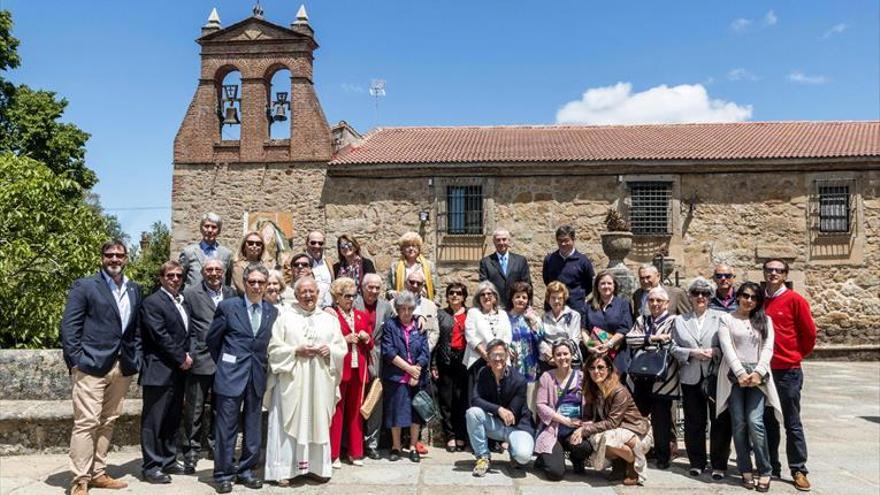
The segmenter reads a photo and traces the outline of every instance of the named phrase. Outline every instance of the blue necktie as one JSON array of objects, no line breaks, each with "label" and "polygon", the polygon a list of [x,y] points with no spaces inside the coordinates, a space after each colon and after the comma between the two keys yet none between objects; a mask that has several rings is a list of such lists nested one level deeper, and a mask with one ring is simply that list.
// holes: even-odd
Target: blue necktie
[{"label": "blue necktie", "polygon": [[261,321],[260,308],[258,304],[252,304],[251,309],[250,321],[254,335],[258,333],[260,327]]},{"label": "blue necktie", "polygon": [[502,256],[504,257],[500,257],[500,264],[502,272],[506,277],[507,274],[507,264],[508,262],[507,255]]}]

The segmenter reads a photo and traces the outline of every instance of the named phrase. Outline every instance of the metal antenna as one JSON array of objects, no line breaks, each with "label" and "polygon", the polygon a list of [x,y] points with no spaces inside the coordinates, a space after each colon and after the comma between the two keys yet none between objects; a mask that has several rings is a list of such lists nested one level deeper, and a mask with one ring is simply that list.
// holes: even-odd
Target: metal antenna
[{"label": "metal antenna", "polygon": [[371,96],[375,98],[375,126],[378,127],[379,123],[379,102],[380,98],[386,96],[385,85],[385,80],[381,79],[372,79],[369,91]]}]

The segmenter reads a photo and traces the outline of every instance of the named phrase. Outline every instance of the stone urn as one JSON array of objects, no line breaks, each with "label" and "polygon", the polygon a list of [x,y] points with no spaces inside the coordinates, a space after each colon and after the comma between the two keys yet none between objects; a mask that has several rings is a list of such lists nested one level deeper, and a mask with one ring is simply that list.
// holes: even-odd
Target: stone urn
[{"label": "stone urn", "polygon": [[624,264],[623,261],[629,253],[632,247],[632,243],[633,233],[626,231],[610,231],[600,233],[602,248],[604,253],[609,259],[608,267],[611,268]]}]

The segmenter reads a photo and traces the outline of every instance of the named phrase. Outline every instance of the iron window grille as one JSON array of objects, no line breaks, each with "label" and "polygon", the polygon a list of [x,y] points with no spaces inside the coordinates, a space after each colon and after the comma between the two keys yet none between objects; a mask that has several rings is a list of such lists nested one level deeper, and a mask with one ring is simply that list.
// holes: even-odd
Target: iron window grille
[{"label": "iron window grille", "polygon": [[632,233],[636,235],[670,235],[672,218],[671,209],[671,202],[672,182],[634,182],[629,184],[630,198],[629,219]]},{"label": "iron window grille", "polygon": [[852,189],[850,183],[843,181],[818,181],[816,185],[814,203],[814,227],[816,223],[820,234],[840,234],[850,233],[852,229],[853,212]]},{"label": "iron window grille", "polygon": [[446,193],[446,233],[456,235],[483,235],[483,189],[481,185],[470,185],[460,186],[447,186]]}]

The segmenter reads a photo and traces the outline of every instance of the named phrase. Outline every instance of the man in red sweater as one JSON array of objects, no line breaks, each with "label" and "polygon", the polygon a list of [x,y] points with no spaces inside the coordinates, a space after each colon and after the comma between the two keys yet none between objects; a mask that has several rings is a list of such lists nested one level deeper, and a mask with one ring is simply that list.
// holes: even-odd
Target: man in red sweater
[{"label": "man in red sweater", "polygon": [[[807,447],[800,415],[800,403],[803,380],[801,361],[813,351],[816,340],[816,330],[809,304],[801,295],[786,287],[785,283],[789,269],[788,264],[781,259],[770,259],[763,264],[763,271],[766,284],[765,311],[772,321],[775,336],[773,357],[771,361],[772,374],[781,404],[786,434],[786,454],[795,487],[802,491],[810,491],[810,484],[807,478]],[[779,425],[771,409],[764,417],[773,472],[779,478],[781,471],[778,450],[780,439]]]}]

